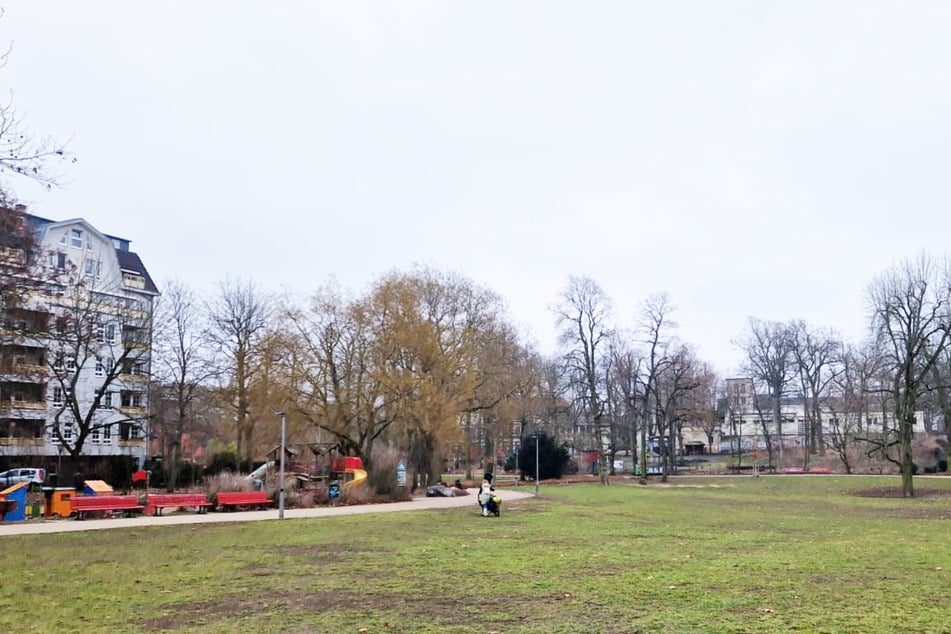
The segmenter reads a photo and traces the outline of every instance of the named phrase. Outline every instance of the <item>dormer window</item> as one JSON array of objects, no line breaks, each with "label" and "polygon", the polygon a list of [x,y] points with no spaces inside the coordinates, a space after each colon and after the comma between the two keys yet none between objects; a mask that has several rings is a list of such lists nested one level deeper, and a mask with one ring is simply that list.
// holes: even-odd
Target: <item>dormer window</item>
[{"label": "dormer window", "polygon": [[71,246],[74,248],[83,248],[83,232],[78,229],[72,229],[70,234],[71,242]]},{"label": "dormer window", "polygon": [[127,287],[138,289],[145,289],[145,279],[137,273],[124,271],[122,272],[123,284]]}]

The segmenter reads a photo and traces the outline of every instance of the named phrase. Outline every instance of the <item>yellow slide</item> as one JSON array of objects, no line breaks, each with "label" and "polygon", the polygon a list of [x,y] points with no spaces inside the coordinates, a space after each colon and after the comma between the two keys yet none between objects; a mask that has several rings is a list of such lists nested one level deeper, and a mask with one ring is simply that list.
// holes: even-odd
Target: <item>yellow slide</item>
[{"label": "yellow slide", "polygon": [[343,485],[345,489],[350,489],[365,484],[367,473],[364,469],[354,469],[346,471],[353,474],[353,479],[346,482]]}]

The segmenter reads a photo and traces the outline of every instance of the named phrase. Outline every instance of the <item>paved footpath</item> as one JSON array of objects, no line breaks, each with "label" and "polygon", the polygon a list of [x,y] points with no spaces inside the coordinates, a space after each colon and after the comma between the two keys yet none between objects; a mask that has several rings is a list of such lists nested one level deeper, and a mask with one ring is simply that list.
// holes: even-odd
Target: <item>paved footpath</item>
[{"label": "paved footpath", "polygon": [[[39,520],[0,523],[0,538],[9,535],[41,534],[167,525],[277,520],[279,511],[275,508],[267,510],[235,512],[181,513],[164,516],[141,515],[137,517],[100,519],[79,521],[74,519]],[[469,495],[454,497],[417,497],[405,502],[329,507],[285,509],[285,520],[414,510],[454,508],[471,506],[474,514],[479,512],[476,500],[477,489],[469,489]],[[500,488],[497,492],[504,502],[533,496],[529,486],[524,491]]]}]

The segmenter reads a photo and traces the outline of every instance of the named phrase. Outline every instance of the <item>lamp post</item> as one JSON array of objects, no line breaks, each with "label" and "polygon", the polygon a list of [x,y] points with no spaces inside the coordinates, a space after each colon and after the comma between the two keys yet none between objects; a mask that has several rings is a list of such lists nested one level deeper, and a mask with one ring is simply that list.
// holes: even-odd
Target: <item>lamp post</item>
[{"label": "lamp post", "polygon": [[276,413],[281,419],[281,432],[280,455],[279,478],[279,519],[284,519],[285,497],[285,449],[286,427],[286,413],[282,411]]},{"label": "lamp post", "polygon": [[535,486],[535,496],[538,497],[540,493],[539,492],[540,487],[539,480],[539,438],[537,432],[534,436],[535,441],[536,453],[536,463]]}]

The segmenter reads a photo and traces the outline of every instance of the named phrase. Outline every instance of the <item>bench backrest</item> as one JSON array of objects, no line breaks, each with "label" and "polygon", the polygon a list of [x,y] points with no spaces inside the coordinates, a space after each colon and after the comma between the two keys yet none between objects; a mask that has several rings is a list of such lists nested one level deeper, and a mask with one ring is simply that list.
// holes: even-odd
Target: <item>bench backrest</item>
[{"label": "bench backrest", "polygon": [[217,495],[218,502],[224,504],[263,503],[269,501],[264,491],[252,491],[248,492],[219,492]]},{"label": "bench backrest", "polygon": [[189,506],[207,503],[206,495],[202,493],[197,493],[193,494],[150,494],[148,499],[151,504],[168,504],[170,505],[179,504],[183,506]]},{"label": "bench backrest", "polygon": [[70,500],[70,507],[74,510],[112,508],[133,508],[139,506],[136,496],[131,495],[125,496],[86,496],[72,497]]}]

